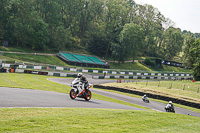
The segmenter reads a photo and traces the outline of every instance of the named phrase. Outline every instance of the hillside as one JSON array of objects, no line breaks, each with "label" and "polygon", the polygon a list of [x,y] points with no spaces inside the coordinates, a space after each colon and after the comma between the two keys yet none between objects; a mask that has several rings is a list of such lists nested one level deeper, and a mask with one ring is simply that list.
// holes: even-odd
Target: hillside
[{"label": "hillside", "polygon": [[[78,66],[72,66],[65,63],[59,59],[55,56],[58,53],[52,52],[38,51],[33,51],[29,49],[16,48],[10,47],[4,47],[0,46],[0,58],[3,62],[10,63],[14,63],[15,61],[19,62],[23,62],[27,64],[48,64],[61,66],[76,67]],[[116,69],[135,70],[153,71],[157,71],[182,72],[190,72],[190,70],[182,68],[163,65],[163,68],[156,69],[154,68],[150,68],[138,62],[133,62],[135,63],[129,62],[121,63],[113,62],[111,57],[108,59],[112,62],[109,62],[110,66],[110,69]],[[88,54],[88,52],[86,51],[82,51],[82,52],[75,50],[74,51],[70,51],[72,52],[82,54]],[[139,57],[136,59],[143,59],[144,61],[145,57]],[[6,53],[8,52],[18,52],[16,53]],[[27,55],[25,56],[24,57],[24,52]],[[39,53],[41,52],[41,54]]]}]

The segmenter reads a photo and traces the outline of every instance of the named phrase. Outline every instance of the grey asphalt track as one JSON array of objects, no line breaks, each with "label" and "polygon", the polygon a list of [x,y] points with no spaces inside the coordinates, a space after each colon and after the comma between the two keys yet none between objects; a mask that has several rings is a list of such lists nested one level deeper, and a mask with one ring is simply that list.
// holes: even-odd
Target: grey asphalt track
[{"label": "grey asphalt track", "polygon": [[101,108],[120,109],[139,110],[143,110],[138,108],[137,108],[120,104],[103,101],[101,100],[93,99],[90,101],[85,101],[84,99],[78,98],[74,100],[70,99],[69,95],[68,94],[55,92],[38,90],[24,89],[16,88],[0,87],[0,108],[5,108],[12,107],[10,108],[17,107],[53,107],[51,108],[58,107],[68,107],[87,108]]},{"label": "grey asphalt track", "polygon": [[[11,107],[11,108],[16,107],[53,107],[51,108],[60,107],[65,107],[86,108],[101,108],[120,109],[141,110],[143,109],[141,109],[133,107],[115,103],[94,99],[93,98],[89,101],[85,101],[84,99],[78,98],[74,100],[70,99],[69,94],[54,92],[38,90],[24,89],[16,88],[0,87],[0,108]],[[165,104],[157,102],[151,101],[149,102],[151,103],[144,103],[140,98],[136,98],[119,94],[100,90],[96,89],[91,89],[92,93],[94,93],[102,95],[120,100],[131,103],[149,108],[153,110],[164,112],[165,112],[164,108]],[[63,78],[50,78],[47,80],[54,82],[70,86],[72,81],[75,79]],[[95,84],[100,84],[112,82],[116,82],[116,80],[93,79],[92,80],[91,75],[87,75],[87,78],[90,83]],[[181,114],[186,114],[184,115],[190,114],[191,116],[195,116],[200,117],[200,113],[193,112],[188,110],[176,107],[175,106],[176,113]]]},{"label": "grey asphalt track", "polygon": [[[150,108],[150,109],[162,112],[166,112],[165,111],[164,107],[167,105],[159,102],[150,101],[150,103],[146,103],[141,100],[143,99],[127,96],[115,93],[104,91],[96,89],[91,89],[92,93],[94,93],[106,96],[112,98],[113,98],[124,101],[130,103],[131,103],[145,107]],[[175,107],[175,109],[176,113],[181,114],[189,115],[194,116],[200,117],[200,113],[195,112],[181,108],[177,107]],[[59,78],[49,78],[50,81],[66,85],[70,86],[72,81],[75,79]],[[90,83],[95,84],[100,84],[112,82],[117,82],[113,80],[96,79],[92,79],[90,75],[87,75],[87,78]]]}]

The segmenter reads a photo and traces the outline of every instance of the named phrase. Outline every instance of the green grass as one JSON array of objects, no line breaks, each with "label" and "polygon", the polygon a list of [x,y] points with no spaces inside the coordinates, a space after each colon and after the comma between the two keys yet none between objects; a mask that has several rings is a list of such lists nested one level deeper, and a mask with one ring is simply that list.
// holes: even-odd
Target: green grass
[{"label": "green grass", "polygon": [[[101,89],[97,88],[97,89],[110,92],[119,94],[126,95],[132,97],[141,98],[141,96],[133,94],[125,93],[113,90]],[[182,108],[196,112],[200,113],[200,109],[195,108],[187,106],[186,106],[179,104],[174,103],[174,106]],[[149,98],[150,101],[154,101],[166,104],[168,104],[168,101],[165,101],[157,99]]]},{"label": "green grass", "polygon": [[114,63],[110,63],[110,69],[120,69],[135,70],[139,70],[152,71],[151,69],[145,66],[138,62],[133,62],[135,63],[122,63],[124,64],[120,63],[122,64]]},{"label": "green grass", "polygon": [[[183,81],[160,81],[160,84],[158,81],[152,82],[142,81],[144,82],[132,82],[126,83],[128,82],[122,83],[108,83],[103,85],[110,86],[121,87],[123,88],[132,89],[140,91],[147,93],[157,94],[159,95],[168,96],[176,98],[198,103],[200,102],[200,92],[198,93],[197,94],[198,86],[200,89],[200,84],[199,82]],[[172,88],[170,90],[170,87],[172,84]],[[185,84],[185,88],[183,91],[184,86]],[[159,84],[159,88],[158,86]],[[189,85],[189,89],[188,87]]]},{"label": "green grass", "polygon": [[0,46],[0,51],[11,52],[19,52],[32,53],[55,53],[55,52],[51,50],[47,51],[37,51],[26,48],[22,47],[24,48],[20,47],[8,47]]},{"label": "green grass", "polygon": [[26,52],[31,50],[23,49],[19,48],[9,47],[0,46],[0,51],[9,51],[22,52]]},{"label": "green grass", "polygon": [[28,89],[33,89],[42,90],[58,92],[64,93],[68,93],[70,89],[68,86],[52,82],[47,80],[47,78],[50,78],[50,76],[37,75],[31,74],[25,74],[7,73],[0,73],[0,86],[3,87],[23,88]]},{"label": "green grass", "polygon": [[[135,132],[133,133],[142,132],[146,132],[150,133],[159,132],[187,132],[194,133],[199,131],[200,118],[184,115],[167,113],[163,113],[154,111],[137,111],[129,110],[107,109],[68,108],[0,108],[0,132],[66,132],[114,132],[112,133],[121,132]],[[65,93],[69,93],[70,87],[49,81],[46,79],[52,76],[45,76],[30,74],[3,73],[2,73],[0,73],[0,86],[23,88],[44,90],[60,92]],[[97,99],[114,102],[136,107],[141,107],[135,105],[118,100],[99,95],[93,93],[92,98]]]},{"label": "green grass", "polygon": [[191,73],[191,71],[192,70],[183,68],[170,66],[166,65],[163,65],[163,69],[157,68],[159,69],[151,69],[154,71],[161,71],[174,72],[186,72]]},{"label": "green grass", "polygon": [[55,56],[51,55],[53,56],[49,55],[39,55],[25,54],[27,55],[23,54],[18,54],[10,53],[6,53],[5,52],[4,57],[7,57],[8,59],[21,61],[22,62],[31,62],[35,63],[34,62],[36,63],[49,64],[55,65],[68,66],[68,65]]},{"label": "green grass", "polygon": [[[25,74],[7,73],[0,73],[0,87],[10,87],[17,88],[32,89],[41,90],[58,92],[63,93],[69,93],[69,92],[71,88],[72,87],[68,86],[57,83],[47,80],[47,78],[54,78],[50,76],[37,75],[31,74]],[[92,96],[92,98],[106,101],[123,104],[126,105],[135,107],[145,109],[149,109],[138,105],[137,105],[129,103],[115,99],[100,95],[93,93]]]},{"label": "green grass", "polygon": [[200,131],[200,118],[186,115],[175,114],[167,113],[163,113],[152,111],[136,111],[128,110],[108,109],[104,109],[70,108],[9,108],[5,109],[1,108],[0,111],[0,132],[8,132],[12,133],[17,132],[68,132],[73,133],[77,132],[80,133],[87,132],[91,133],[95,132],[116,133],[128,132],[133,133],[142,133],[146,132],[151,133],[159,132],[163,133],[165,132],[188,133],[196,133]]}]

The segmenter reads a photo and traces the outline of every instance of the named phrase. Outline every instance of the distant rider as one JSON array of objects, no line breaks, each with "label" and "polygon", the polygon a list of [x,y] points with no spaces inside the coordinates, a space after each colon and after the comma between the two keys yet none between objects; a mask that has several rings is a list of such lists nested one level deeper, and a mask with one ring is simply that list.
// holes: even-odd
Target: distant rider
[{"label": "distant rider", "polygon": [[143,97],[142,95],[142,99],[145,100],[147,98],[146,93]]},{"label": "distant rider", "polygon": [[174,111],[174,104],[173,106],[172,101],[169,101],[169,102],[166,106],[165,108],[168,109],[168,108],[172,108]]},{"label": "distant rider", "polygon": [[89,86],[88,82],[86,78],[82,73],[78,73],[77,76],[79,79],[80,77],[80,80],[83,84],[83,86],[86,90],[87,92],[87,87]]}]

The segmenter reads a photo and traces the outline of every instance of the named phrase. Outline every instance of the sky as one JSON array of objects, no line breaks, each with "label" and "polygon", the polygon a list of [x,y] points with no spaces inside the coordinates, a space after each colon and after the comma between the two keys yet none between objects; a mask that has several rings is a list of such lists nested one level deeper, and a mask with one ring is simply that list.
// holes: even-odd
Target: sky
[{"label": "sky", "polygon": [[193,33],[200,33],[200,0],[133,0],[138,4],[142,4],[140,5],[149,4],[158,9],[165,17],[170,19],[171,20],[175,23],[175,27],[179,28],[183,31],[184,30],[190,31]]}]

